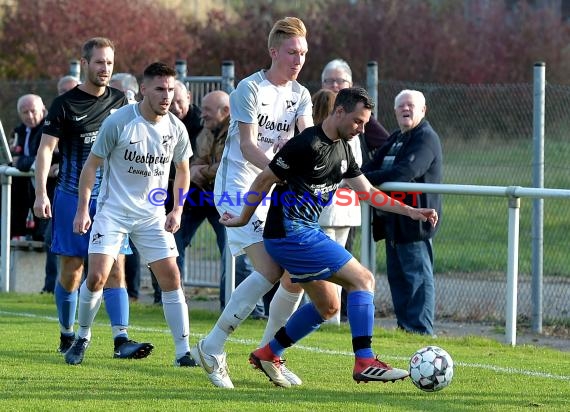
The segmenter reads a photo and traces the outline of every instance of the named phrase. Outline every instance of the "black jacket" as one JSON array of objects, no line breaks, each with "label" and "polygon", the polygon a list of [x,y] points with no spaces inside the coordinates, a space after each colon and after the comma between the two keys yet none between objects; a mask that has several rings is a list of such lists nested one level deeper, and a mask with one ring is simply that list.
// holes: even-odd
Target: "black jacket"
[{"label": "black jacket", "polygon": [[[392,134],[386,144],[378,150],[373,160],[363,166],[362,171],[373,185],[378,186],[386,182],[441,183],[443,171],[442,164],[442,151],[439,137],[427,120],[423,119],[417,127],[404,133],[398,130]],[[428,239],[434,236],[441,224],[442,195],[438,194],[424,193],[414,195],[407,193],[403,201],[410,206],[435,209],[439,217],[439,223],[434,229],[429,222],[423,222],[415,221],[406,216],[390,213],[384,214],[386,235],[386,239],[398,243],[408,243]],[[380,169],[384,158],[392,146],[400,138],[402,142],[402,147],[395,156],[392,168],[385,170]]]},{"label": "black jacket", "polygon": [[18,160],[14,166],[22,172],[28,172],[35,160],[40,143],[42,135],[44,120],[42,120],[39,125],[32,129],[30,135],[28,143],[28,148],[29,152],[27,157],[24,154],[24,148],[26,136],[26,127],[23,123],[14,129],[14,135],[16,138],[15,145],[13,149],[13,154],[18,156]]}]

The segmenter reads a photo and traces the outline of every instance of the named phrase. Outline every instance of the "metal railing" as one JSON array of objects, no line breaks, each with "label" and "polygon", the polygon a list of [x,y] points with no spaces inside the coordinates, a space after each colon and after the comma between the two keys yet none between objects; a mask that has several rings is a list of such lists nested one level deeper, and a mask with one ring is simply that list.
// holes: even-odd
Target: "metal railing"
[{"label": "metal railing", "polygon": [[[506,311],[505,315],[506,323],[506,343],[516,345],[517,303],[517,292],[518,270],[520,198],[531,198],[535,199],[554,198],[570,199],[570,190],[558,189],[528,188],[517,186],[485,186],[467,185],[402,183],[386,183],[380,186],[381,191],[418,191],[426,193],[435,193],[453,195],[498,196],[508,198],[508,251],[507,270]],[[362,227],[361,264],[374,271],[373,256],[374,244],[370,225],[364,224]],[[363,222],[370,222],[370,207],[362,207]]]}]

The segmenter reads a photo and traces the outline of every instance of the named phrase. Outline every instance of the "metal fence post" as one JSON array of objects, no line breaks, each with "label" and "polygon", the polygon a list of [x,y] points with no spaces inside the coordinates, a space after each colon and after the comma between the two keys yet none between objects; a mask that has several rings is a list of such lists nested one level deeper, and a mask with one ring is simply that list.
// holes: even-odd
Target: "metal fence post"
[{"label": "metal fence post", "polygon": [[235,72],[234,62],[227,60],[222,62],[222,77],[221,86],[222,90],[229,94],[234,90]]},{"label": "metal fence post", "polygon": [[[371,224],[372,222],[372,207],[367,204],[363,204],[361,210],[362,216],[361,249],[361,263],[370,270],[374,275],[376,267],[376,246],[372,238]],[[378,64],[374,61],[370,61],[367,65],[366,81],[367,89],[369,95],[374,104],[373,116],[377,118],[378,104]]]},{"label": "metal fence post", "polygon": [[185,60],[181,59],[177,59],[175,63],[175,69],[177,73],[177,79],[184,82],[184,81],[187,76],[187,63]]},{"label": "metal fence post", "polygon": [[[4,212],[2,217],[0,237],[1,237],[0,245],[0,255],[2,271],[2,289],[5,293],[10,291],[10,237],[11,225],[9,213]],[[2,199],[1,203],[2,211],[9,211],[11,203],[11,176],[3,174],[0,175],[0,179],[2,194]]]},{"label": "metal fence post", "polygon": [[[532,310],[531,320],[533,333],[542,333],[543,303],[543,250],[544,220],[544,200],[540,198],[533,199],[532,220],[532,286],[531,290]],[[533,141],[534,145],[533,156],[533,187],[540,188],[544,188],[544,133],[545,111],[545,62],[538,62],[534,64],[533,105]]]},{"label": "metal fence post", "polygon": [[516,346],[517,316],[518,280],[518,263],[519,241],[520,200],[518,197],[510,197],[508,201],[509,206],[508,227],[508,251],[507,274],[506,303],[506,327],[505,334],[507,343],[512,346]]},{"label": "metal fence post", "polygon": [[378,112],[377,113],[378,103],[378,64],[374,61],[370,61],[367,65],[367,82],[366,87],[369,95],[374,104],[373,116],[377,118]]},{"label": "metal fence post", "polygon": [[78,80],[80,80],[81,73],[80,62],[79,60],[71,60],[69,64],[69,75],[73,76],[74,77]]}]

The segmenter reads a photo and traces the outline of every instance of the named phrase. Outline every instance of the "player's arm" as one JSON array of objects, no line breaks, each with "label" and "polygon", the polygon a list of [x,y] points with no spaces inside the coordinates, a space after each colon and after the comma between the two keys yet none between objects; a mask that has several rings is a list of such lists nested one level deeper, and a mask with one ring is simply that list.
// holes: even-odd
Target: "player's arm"
[{"label": "player's arm", "polygon": [[89,203],[91,196],[93,186],[95,182],[97,169],[102,166],[104,159],[95,155],[91,152],[83,166],[79,181],[78,196],[78,205],[73,224],[73,232],[77,234],[84,234],[89,228],[91,224],[91,219],[89,215]]},{"label": "player's arm", "polygon": [[175,170],[176,168],[173,190],[174,203],[172,211],[167,215],[165,225],[165,230],[174,233],[180,228],[181,216],[185,199],[184,195],[188,192],[190,184],[190,177],[189,160],[183,160],[180,162],[175,164]]},{"label": "player's arm", "polygon": [[264,169],[269,164],[270,160],[258,147],[257,142],[258,128],[257,124],[238,122],[238,125],[240,137],[240,148],[245,159],[260,169]]},{"label": "player's arm", "polygon": [[35,176],[35,197],[33,209],[36,216],[40,218],[51,218],[51,205],[47,193],[47,180],[55,148],[56,149],[59,138],[43,133],[41,138],[40,145],[38,149],[36,157]]},{"label": "player's arm", "polygon": [[364,200],[377,209],[384,211],[403,215],[415,220],[428,221],[434,226],[437,224],[438,218],[437,212],[433,209],[421,208],[414,208],[403,203],[389,196],[385,193],[375,187],[361,174],[357,177],[345,179],[349,186],[358,193],[359,199]]},{"label": "player's arm", "polygon": [[[300,133],[308,127],[313,126],[314,124],[312,116],[308,116],[304,115],[299,117],[296,124],[299,131]],[[275,144],[273,148],[273,152],[276,153],[286,144],[289,139],[279,139]]]},{"label": "player's arm", "polygon": [[259,204],[267,194],[275,183],[280,182],[280,180],[269,167],[266,167],[254,180],[247,193],[247,197],[244,201],[245,206],[243,208],[240,216],[234,216],[226,211],[221,217],[220,222],[224,225],[230,227],[237,227],[246,225],[248,223]]},{"label": "player's arm", "polygon": [[308,116],[304,115],[306,116],[300,116],[297,120],[297,127],[299,130],[299,132],[301,132],[308,127],[310,127],[314,125],[313,117],[312,116]]}]

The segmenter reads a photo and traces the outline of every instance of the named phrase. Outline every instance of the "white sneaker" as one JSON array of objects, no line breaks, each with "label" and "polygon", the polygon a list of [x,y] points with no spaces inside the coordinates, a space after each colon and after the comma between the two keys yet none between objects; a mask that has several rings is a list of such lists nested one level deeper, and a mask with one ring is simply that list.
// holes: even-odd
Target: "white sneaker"
[{"label": "white sneaker", "polygon": [[302,385],[302,380],[293,372],[286,367],[284,363],[282,364],[281,365],[281,373],[290,384],[296,386]]},{"label": "white sneaker", "polygon": [[225,352],[220,355],[213,355],[207,354],[202,351],[203,338],[195,346],[191,348],[190,352],[192,357],[205,371],[209,379],[215,386],[223,388],[235,388],[229,376]]},{"label": "white sneaker", "polygon": [[263,359],[262,356],[261,349],[258,349],[250,354],[249,361],[255,369],[258,369],[264,373],[274,385],[286,388],[291,387],[291,384],[282,373],[282,365],[283,361],[277,356],[273,355],[269,358]]}]

